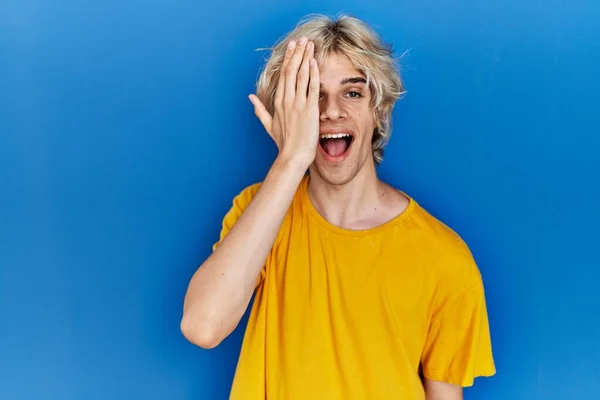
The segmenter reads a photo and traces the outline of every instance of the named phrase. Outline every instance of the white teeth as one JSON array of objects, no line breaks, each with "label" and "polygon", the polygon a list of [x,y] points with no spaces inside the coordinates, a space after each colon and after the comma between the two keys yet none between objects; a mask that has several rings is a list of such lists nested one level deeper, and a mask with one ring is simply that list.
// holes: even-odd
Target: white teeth
[{"label": "white teeth", "polygon": [[330,134],[320,135],[320,138],[323,139],[327,139],[340,138],[349,137],[352,135],[345,133],[341,133],[337,134]]}]

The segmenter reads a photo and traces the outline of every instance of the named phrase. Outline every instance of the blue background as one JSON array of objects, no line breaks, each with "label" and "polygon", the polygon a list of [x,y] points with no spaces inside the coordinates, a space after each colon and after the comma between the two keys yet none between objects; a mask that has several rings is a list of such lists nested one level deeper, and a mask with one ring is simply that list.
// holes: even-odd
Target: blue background
[{"label": "blue background", "polygon": [[218,348],[207,352],[185,341],[179,330],[182,300],[190,276],[209,253],[232,197],[247,184],[262,180],[275,154],[275,147],[259,124],[247,99],[265,54],[254,49],[269,46],[306,14],[346,11],[373,23],[398,54],[408,51],[401,63],[408,93],[395,109],[394,133],[380,171],[382,178],[408,192],[430,211],[460,233],[471,247],[485,279],[498,375],[480,380],[467,393],[467,399],[600,399],[600,313],[598,241],[600,237],[600,116],[600,2],[595,0],[435,1],[255,2],[227,1],[204,4],[196,1],[62,1],[3,0],[0,4],[0,399],[226,399],[246,321]]}]

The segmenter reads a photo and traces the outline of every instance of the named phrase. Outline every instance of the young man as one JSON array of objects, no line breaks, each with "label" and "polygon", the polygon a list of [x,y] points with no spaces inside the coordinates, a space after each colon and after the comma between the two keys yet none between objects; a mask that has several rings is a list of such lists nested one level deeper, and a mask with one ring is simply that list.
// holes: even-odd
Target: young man
[{"label": "young man", "polygon": [[263,183],[248,186],[237,196],[223,222],[220,241],[214,245],[214,251],[193,276],[186,295],[181,328],[188,340],[206,349],[216,346],[236,328],[252,297],[256,293],[231,391],[231,399],[374,399],[447,400],[462,399],[462,387],[471,386],[475,377],[495,374],[482,279],[467,246],[456,233],[425,211],[415,200],[378,179],[376,168],[389,135],[392,106],[404,90],[390,52],[366,24],[349,16],[333,20],[316,16],[300,24],[276,46],[258,82],[258,96],[250,96],[258,117],[280,150]]}]

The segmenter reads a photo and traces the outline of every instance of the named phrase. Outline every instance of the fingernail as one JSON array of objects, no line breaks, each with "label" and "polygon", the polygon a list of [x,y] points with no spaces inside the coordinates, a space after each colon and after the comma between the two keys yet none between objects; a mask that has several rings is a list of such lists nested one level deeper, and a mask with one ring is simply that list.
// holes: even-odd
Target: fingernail
[{"label": "fingernail", "polygon": [[295,45],[295,41],[290,41],[290,43],[288,45],[288,49],[292,50],[293,48],[294,50]]},{"label": "fingernail", "polygon": [[301,39],[300,37],[299,44],[300,45],[304,45],[306,43],[307,39],[306,37],[302,37]]}]

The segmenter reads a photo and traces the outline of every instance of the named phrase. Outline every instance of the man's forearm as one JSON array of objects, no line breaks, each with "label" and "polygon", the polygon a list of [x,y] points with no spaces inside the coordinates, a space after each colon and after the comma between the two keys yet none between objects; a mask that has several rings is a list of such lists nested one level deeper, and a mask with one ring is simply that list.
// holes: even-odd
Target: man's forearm
[{"label": "man's forearm", "polygon": [[234,330],[246,310],[262,267],[272,247],[282,222],[306,170],[306,166],[295,160],[278,157],[251,202],[219,246],[195,273],[191,280],[184,302],[184,316],[182,322],[182,330],[189,340],[203,347],[214,347]]}]

